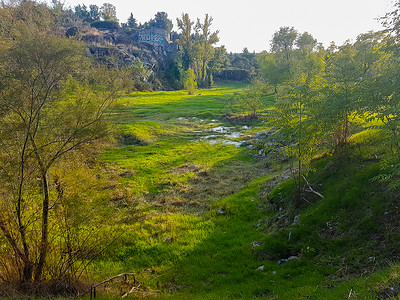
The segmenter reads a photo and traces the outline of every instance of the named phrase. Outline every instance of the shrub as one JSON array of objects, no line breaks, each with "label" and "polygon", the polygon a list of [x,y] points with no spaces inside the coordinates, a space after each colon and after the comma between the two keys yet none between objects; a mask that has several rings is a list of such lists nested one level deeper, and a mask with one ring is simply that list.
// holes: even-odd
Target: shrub
[{"label": "shrub", "polygon": [[97,21],[92,23],[91,26],[97,29],[107,29],[111,30],[114,29],[118,29],[120,27],[118,22],[114,21]]},{"label": "shrub", "polygon": [[187,90],[189,95],[193,95],[196,92],[197,88],[197,83],[195,80],[195,74],[193,69],[190,68],[186,71],[184,79],[184,86],[185,90]]}]

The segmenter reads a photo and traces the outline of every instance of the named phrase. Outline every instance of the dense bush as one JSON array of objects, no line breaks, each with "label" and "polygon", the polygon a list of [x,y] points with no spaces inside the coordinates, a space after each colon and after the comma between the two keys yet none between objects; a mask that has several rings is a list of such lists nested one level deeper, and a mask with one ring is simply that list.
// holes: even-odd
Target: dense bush
[{"label": "dense bush", "polygon": [[114,21],[96,21],[98,22],[94,22],[90,25],[93,27],[100,30],[103,29],[103,30],[106,29],[110,30],[114,29],[118,29],[120,27],[118,22]]}]

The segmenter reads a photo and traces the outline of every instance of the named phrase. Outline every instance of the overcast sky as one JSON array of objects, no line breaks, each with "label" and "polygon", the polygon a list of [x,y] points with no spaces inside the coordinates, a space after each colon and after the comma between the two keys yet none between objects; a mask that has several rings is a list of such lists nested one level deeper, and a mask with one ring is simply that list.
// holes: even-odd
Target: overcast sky
[{"label": "overcast sky", "polygon": [[393,10],[392,0],[237,0],[233,1],[219,0],[202,0],[198,1],[182,0],[153,0],[149,1],[99,0],[65,0],[65,5],[73,7],[78,4],[95,4],[100,6],[105,2],[115,5],[117,9],[117,16],[121,22],[125,22],[132,11],[137,21],[143,23],[154,17],[155,13],[159,11],[165,11],[174,22],[174,30],[177,31],[176,20],[183,13],[189,13],[191,19],[202,18],[207,13],[214,18],[212,29],[220,31],[220,45],[225,45],[229,52],[241,52],[244,47],[257,52],[270,49],[270,41],[274,32],[282,26],[292,26],[300,32],[306,31],[313,35],[317,40],[327,46],[333,41],[338,45],[342,44],[348,39],[354,40],[358,34],[372,30],[376,31],[382,29],[378,18]]}]

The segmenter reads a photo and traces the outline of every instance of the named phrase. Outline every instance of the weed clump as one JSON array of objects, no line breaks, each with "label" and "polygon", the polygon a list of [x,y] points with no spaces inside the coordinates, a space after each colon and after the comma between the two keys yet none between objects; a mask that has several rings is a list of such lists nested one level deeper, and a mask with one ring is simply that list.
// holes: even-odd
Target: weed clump
[{"label": "weed clump", "polygon": [[128,133],[124,133],[119,136],[119,143],[125,146],[143,146],[147,144],[146,142],[140,139],[136,136],[132,134]]}]

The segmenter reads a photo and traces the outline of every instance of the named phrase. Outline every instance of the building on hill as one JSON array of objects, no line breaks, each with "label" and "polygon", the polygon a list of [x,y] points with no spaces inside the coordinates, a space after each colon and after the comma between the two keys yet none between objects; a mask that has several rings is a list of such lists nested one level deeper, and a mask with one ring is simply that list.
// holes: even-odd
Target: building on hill
[{"label": "building on hill", "polygon": [[176,44],[171,42],[169,34],[167,34],[165,30],[160,28],[152,27],[151,28],[140,30],[138,34],[138,42],[152,45],[153,46],[158,46],[162,47],[165,51],[169,52],[173,52],[177,49],[177,45]]}]

